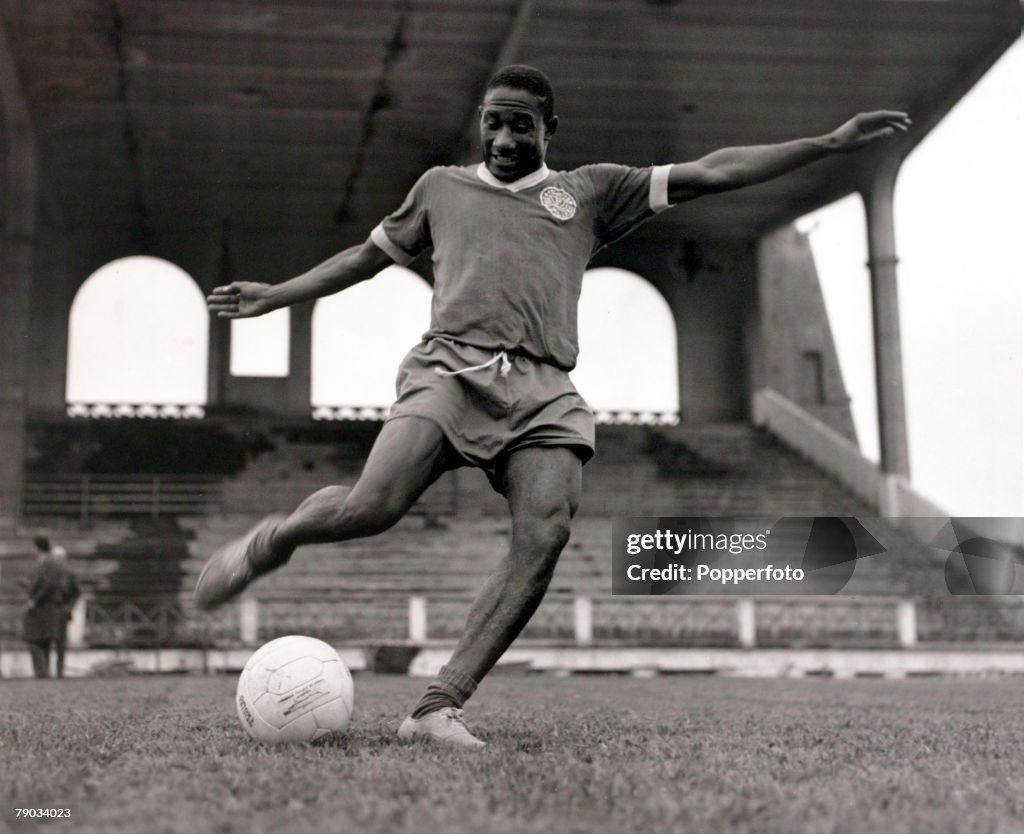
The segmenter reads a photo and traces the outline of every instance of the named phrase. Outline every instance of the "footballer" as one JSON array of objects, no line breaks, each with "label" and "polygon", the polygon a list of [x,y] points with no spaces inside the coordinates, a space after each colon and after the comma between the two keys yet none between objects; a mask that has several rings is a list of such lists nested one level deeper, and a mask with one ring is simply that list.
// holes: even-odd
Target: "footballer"
[{"label": "footballer", "polygon": [[198,607],[208,610],[237,595],[256,578],[285,564],[299,546],[375,535],[393,526],[443,472],[461,466],[479,466],[508,504],[512,525],[510,550],[476,596],[454,653],[399,728],[399,738],[467,748],[485,746],[464,724],[462,706],[527,623],[545,594],[580,501],[582,466],[594,452],[594,415],[568,378],[578,356],[577,309],[584,272],[594,252],[673,204],[765,181],[832,154],[853,151],[909,128],[910,118],[900,111],[861,113],[826,135],[769,145],[725,148],[690,162],[641,168],[612,164],[587,165],[572,171],[550,171],[544,160],[559,127],[551,82],[536,68],[516,64],[499,70],[489,81],[478,113],[483,162],[474,165],[434,167],[422,175],[398,210],[383,219],[364,242],[343,251],[305,273],[277,285],[241,281],[215,288],[208,299],[209,310],[224,318],[246,318],[338,292],[371,277],[393,263],[405,265],[430,248],[435,282],[429,330],[404,359],[398,373],[397,398],[354,485],[330,486],[310,495],[291,515],[272,515],[210,556],[194,590]]}]

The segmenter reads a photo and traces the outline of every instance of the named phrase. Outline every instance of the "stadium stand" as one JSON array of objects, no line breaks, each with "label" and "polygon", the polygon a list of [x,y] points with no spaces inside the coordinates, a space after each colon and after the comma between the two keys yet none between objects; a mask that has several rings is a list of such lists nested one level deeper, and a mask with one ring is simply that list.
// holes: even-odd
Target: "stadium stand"
[{"label": "stadium stand", "polygon": [[[736,646],[736,597],[623,598],[611,595],[611,518],[631,516],[839,516],[860,518],[887,552],[860,560],[844,597],[757,599],[756,643],[763,646],[836,646],[893,645],[899,638],[893,600],[928,589],[945,594],[939,555],[874,516],[874,510],[763,430],[742,424],[668,427],[600,426],[597,457],[587,466],[583,504],[548,596],[523,637],[568,642],[578,639],[573,608],[584,597],[592,610],[594,641],[639,645]],[[237,605],[204,617],[193,611],[189,593],[207,555],[222,542],[243,532],[261,513],[293,506],[318,486],[354,479],[378,429],[371,423],[349,423],[323,429],[277,430],[240,473],[223,477],[219,509],[207,513],[97,520],[85,526],[71,512],[63,519],[48,517],[54,536],[65,544],[88,597],[85,638],[90,646],[221,645],[242,642]],[[447,475],[425,495],[416,511],[389,532],[371,539],[306,548],[289,567],[262,580],[250,593],[258,606],[257,640],[298,631],[344,642],[409,640],[409,599],[420,598],[426,607],[426,639],[454,640],[468,611],[469,600],[506,548],[509,530],[503,503],[478,471],[462,470]],[[921,604],[921,640],[1006,640],[1024,634],[1023,615],[1010,608],[964,600]],[[3,539],[3,579],[0,602],[4,638],[15,639],[21,596],[16,583],[32,563],[29,537]]]}]

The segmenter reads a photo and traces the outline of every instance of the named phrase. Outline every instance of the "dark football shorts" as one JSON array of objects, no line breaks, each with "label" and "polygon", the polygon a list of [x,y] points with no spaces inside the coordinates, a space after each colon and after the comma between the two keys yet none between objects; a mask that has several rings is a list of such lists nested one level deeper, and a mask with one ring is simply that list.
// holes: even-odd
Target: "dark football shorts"
[{"label": "dark football shorts", "polygon": [[483,469],[496,489],[500,492],[503,467],[509,453],[529,446],[567,446],[585,463],[594,453],[595,422],[593,412],[574,387],[566,371],[524,355],[478,348],[443,338],[430,338],[413,348],[401,363],[396,382],[398,399],[390,410],[388,421],[412,415],[428,419],[438,425],[458,456],[467,464]]}]

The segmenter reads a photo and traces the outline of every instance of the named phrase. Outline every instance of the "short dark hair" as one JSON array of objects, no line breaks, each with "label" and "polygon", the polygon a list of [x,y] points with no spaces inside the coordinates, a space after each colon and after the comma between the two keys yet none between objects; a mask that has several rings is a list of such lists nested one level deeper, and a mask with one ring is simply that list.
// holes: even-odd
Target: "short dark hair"
[{"label": "short dark hair", "polygon": [[488,81],[485,92],[497,87],[503,86],[527,91],[537,96],[541,101],[542,115],[546,124],[550,123],[554,116],[554,92],[550,80],[542,71],[531,66],[519,64],[506,66],[496,71]]},{"label": "short dark hair", "polygon": [[51,548],[50,542],[48,538],[43,536],[36,536],[33,541],[35,548],[43,552],[50,552]]}]

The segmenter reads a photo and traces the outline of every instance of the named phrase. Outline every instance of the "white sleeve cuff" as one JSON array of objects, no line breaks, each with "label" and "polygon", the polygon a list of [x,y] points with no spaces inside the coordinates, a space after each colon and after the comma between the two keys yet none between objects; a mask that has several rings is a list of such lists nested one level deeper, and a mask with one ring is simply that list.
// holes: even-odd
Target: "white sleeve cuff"
[{"label": "white sleeve cuff", "polygon": [[406,266],[414,260],[414,256],[411,256],[391,241],[383,228],[382,224],[378,224],[371,232],[370,237],[375,244],[398,264],[402,266]]},{"label": "white sleeve cuff", "polygon": [[649,203],[650,209],[656,213],[667,209],[670,205],[668,195],[668,183],[669,175],[672,164],[652,166],[651,173]]}]

